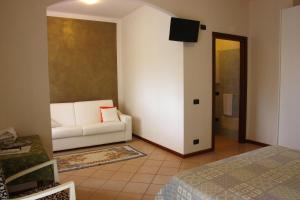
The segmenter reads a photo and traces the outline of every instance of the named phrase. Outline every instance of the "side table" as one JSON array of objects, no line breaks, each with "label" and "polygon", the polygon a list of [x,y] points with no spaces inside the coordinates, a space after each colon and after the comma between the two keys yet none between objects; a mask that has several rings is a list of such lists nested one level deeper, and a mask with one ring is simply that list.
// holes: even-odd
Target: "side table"
[{"label": "side table", "polygon": [[[30,152],[26,153],[9,155],[0,155],[0,166],[2,167],[5,177],[8,177],[17,173],[24,170],[47,161],[49,160],[49,158],[41,143],[39,136],[36,135],[32,136],[21,137],[17,138],[17,141],[21,141],[30,140],[32,143]],[[49,168],[44,168],[35,172],[25,176],[10,183],[8,186],[22,184],[31,182],[41,183],[51,181],[53,182],[53,171],[51,167],[47,167]]]}]

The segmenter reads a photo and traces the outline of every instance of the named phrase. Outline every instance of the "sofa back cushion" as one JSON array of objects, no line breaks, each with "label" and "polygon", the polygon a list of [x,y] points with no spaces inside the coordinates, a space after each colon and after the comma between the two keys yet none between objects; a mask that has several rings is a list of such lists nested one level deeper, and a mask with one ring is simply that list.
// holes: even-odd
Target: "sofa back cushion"
[{"label": "sofa back cushion", "polygon": [[98,108],[105,106],[113,106],[113,101],[111,100],[101,100],[97,101],[92,101],[78,102],[74,103],[75,115],[76,121],[76,125],[82,125],[95,124],[100,122],[100,118],[99,115],[100,115],[99,111],[100,109]]},{"label": "sofa back cushion", "polygon": [[55,120],[55,122],[56,122],[62,126],[74,126],[75,124],[75,116],[74,107],[74,103],[56,103],[50,105],[51,117],[51,119]]}]

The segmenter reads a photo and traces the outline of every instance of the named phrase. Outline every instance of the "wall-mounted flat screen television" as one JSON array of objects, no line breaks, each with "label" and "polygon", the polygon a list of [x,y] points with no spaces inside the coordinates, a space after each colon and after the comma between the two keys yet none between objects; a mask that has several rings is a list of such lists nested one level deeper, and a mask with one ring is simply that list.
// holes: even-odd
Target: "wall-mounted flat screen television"
[{"label": "wall-mounted flat screen television", "polygon": [[171,20],[170,31],[169,40],[175,41],[192,42],[196,42],[198,41],[198,37],[200,26],[200,21],[191,20],[178,18],[172,17]]}]

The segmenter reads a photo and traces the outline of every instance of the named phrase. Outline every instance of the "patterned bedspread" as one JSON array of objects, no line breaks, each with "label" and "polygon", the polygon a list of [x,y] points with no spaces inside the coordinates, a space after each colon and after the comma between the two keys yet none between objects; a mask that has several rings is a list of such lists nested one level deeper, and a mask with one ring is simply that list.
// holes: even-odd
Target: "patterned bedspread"
[{"label": "patterned bedspread", "polygon": [[222,160],[185,171],[172,178],[170,182],[162,188],[160,192],[156,195],[156,200],[254,200],[300,200],[300,151],[293,150],[278,146],[271,146]]}]

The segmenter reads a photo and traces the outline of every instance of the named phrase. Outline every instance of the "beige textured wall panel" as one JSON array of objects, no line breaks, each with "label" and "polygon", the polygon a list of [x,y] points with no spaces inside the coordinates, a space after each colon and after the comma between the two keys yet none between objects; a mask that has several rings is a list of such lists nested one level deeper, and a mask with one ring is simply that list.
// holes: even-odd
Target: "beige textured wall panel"
[{"label": "beige textured wall panel", "polygon": [[118,101],[117,76],[116,23],[70,19],[54,17],[48,17],[48,45],[50,88],[50,102],[55,103],[81,101],[103,99],[113,99],[116,106]]}]

